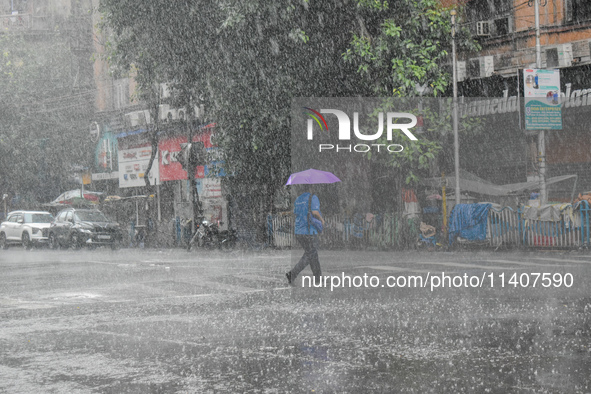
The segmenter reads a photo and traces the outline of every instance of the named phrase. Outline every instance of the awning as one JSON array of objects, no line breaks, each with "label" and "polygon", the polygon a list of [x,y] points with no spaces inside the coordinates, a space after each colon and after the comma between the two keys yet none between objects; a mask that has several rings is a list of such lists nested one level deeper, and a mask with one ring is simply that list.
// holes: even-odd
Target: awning
[{"label": "awning", "polygon": [[[482,195],[491,196],[514,196],[527,191],[538,190],[540,186],[539,182],[535,181],[501,185],[497,185],[483,179],[465,170],[460,170],[460,188],[461,192],[469,192]],[[546,181],[546,186],[578,177],[575,173],[570,175],[565,175],[548,178]],[[441,177],[435,178],[427,178],[422,181],[423,185],[435,188],[441,188]],[[455,176],[446,177],[447,183],[447,187],[453,189],[455,182]]]}]

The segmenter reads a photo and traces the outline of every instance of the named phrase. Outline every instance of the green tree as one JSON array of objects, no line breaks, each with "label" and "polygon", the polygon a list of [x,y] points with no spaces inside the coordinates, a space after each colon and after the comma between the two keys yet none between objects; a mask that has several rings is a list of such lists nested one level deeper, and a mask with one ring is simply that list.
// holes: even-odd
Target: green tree
[{"label": "green tree", "polygon": [[234,195],[248,197],[238,199],[242,209],[250,208],[259,219],[271,210],[274,194],[285,182],[290,172],[290,106],[292,97],[365,95],[372,92],[361,83],[361,76],[356,74],[354,66],[343,61],[342,56],[350,39],[350,33],[342,27],[355,25],[357,9],[353,4],[339,1],[301,1],[271,2],[259,0],[221,2],[212,0],[182,2],[126,0],[102,0],[101,5],[107,28],[113,33],[111,62],[125,69],[136,68],[138,83],[146,88],[155,81],[168,82],[179,92],[178,105],[204,104],[208,118],[218,124],[219,143],[223,148],[228,169],[233,175],[227,180]]},{"label": "green tree", "polygon": [[[354,34],[349,47],[343,55],[344,59],[354,65],[366,84],[372,87],[373,93],[378,96],[394,98],[385,100],[382,110],[386,110],[405,101],[410,104],[416,114],[423,116],[427,124],[426,131],[418,140],[408,142],[401,154],[382,156],[377,158],[382,164],[396,169],[396,183],[400,186],[404,184],[415,184],[421,176],[428,175],[428,170],[434,161],[439,161],[445,167],[449,161],[447,157],[438,157],[443,153],[450,151],[451,119],[449,110],[440,111],[439,106],[425,104],[425,109],[419,110],[418,95],[423,94],[427,97],[441,97],[449,92],[451,81],[450,52],[451,46],[451,24],[450,9],[442,6],[438,0],[403,0],[395,2],[372,0],[357,0],[359,6],[358,29]],[[460,47],[464,50],[476,49],[477,45],[470,37],[467,29],[458,30],[457,39]]]}]

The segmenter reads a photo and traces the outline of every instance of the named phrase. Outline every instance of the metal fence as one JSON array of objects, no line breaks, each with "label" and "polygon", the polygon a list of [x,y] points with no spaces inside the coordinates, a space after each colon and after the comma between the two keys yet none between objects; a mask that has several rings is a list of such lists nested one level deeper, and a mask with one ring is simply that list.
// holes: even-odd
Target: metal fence
[{"label": "metal fence", "polygon": [[489,242],[490,246],[496,247],[503,246],[515,246],[520,244],[520,228],[519,213],[509,207],[505,207],[499,210],[492,208],[488,211],[487,230],[487,239]]},{"label": "metal fence", "polygon": [[[589,204],[584,200],[573,206],[566,204],[559,211],[559,215],[551,220],[539,218],[527,218],[522,207],[516,211],[509,207],[489,210],[487,224],[487,245],[491,247],[560,248],[572,248],[589,247],[590,241]],[[407,249],[412,248],[416,245],[419,234],[419,221],[396,213],[388,213],[376,215],[355,215],[351,217],[341,215],[325,216],[325,231],[319,239],[322,246],[329,248],[343,247],[348,248]],[[269,215],[268,222],[269,243],[280,248],[288,248],[295,245],[293,216],[289,214]]]},{"label": "metal fence", "polygon": [[[366,248],[371,247],[393,249],[403,249],[411,247],[418,237],[419,225],[418,220],[408,218],[401,214],[391,213],[375,215],[355,215],[351,217],[340,215],[325,216],[325,224],[323,233],[319,240],[321,246],[332,248],[342,247],[355,248]],[[268,225],[269,243],[280,248],[287,248],[295,245],[293,216],[289,214],[280,214],[282,215],[269,216],[267,221]]]},{"label": "metal fence", "polygon": [[571,248],[588,247],[590,239],[589,222],[589,204],[584,200],[573,206],[566,204],[560,209],[559,217],[554,220],[531,219],[526,217],[522,208],[518,213],[520,217],[520,244],[525,247],[558,248]]}]

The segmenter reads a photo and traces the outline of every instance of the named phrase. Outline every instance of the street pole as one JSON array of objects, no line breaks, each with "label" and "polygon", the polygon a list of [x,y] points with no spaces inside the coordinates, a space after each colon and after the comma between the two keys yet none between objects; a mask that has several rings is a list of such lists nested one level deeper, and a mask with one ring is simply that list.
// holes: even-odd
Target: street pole
[{"label": "street pole", "polygon": [[[538,157],[539,167],[540,189],[540,205],[547,205],[546,169],[545,156],[546,151],[545,146],[545,130],[540,130],[538,133]],[[536,53],[536,69],[542,69],[541,55],[540,32],[539,7],[539,0],[534,0],[535,28],[536,41],[535,45]]]},{"label": "street pole", "polygon": [[157,195],[157,220],[160,225],[161,219],[161,200],[160,191],[160,187],[159,183],[156,187]]},{"label": "street pole", "polygon": [[455,35],[456,31],[455,22],[456,11],[452,9],[451,15],[452,50],[453,88],[453,123],[454,145],[454,156],[455,178],[455,203],[459,205],[461,200],[460,191],[460,171],[459,148],[458,125],[457,91],[457,65],[456,52]]}]

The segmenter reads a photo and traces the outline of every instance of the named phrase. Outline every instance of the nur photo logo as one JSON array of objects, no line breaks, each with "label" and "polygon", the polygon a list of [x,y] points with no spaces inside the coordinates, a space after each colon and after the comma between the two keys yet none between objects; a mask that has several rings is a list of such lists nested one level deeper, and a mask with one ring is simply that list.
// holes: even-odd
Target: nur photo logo
[{"label": "nur photo logo", "polygon": [[[346,112],[338,109],[325,109],[315,110],[309,107],[302,107],[307,111],[303,112],[310,117],[306,122],[307,140],[314,140],[315,130],[328,134],[328,124],[323,114],[335,115],[338,124],[337,133],[338,141],[352,141],[352,136],[351,129],[353,130],[353,137],[354,139],[366,142],[372,141],[376,142],[383,137],[385,128],[387,142],[393,141],[395,133],[402,132],[410,141],[416,141],[417,139],[410,129],[417,125],[417,120],[416,116],[410,113],[402,112],[379,112],[377,115],[377,131],[372,133],[362,131],[359,126],[360,120],[359,112],[353,112],[353,121],[351,126],[351,118]],[[322,143],[317,146],[319,152],[332,150],[338,152],[351,152],[364,153],[374,150],[378,152],[385,151],[392,153],[400,152],[405,149],[401,144],[378,143],[365,143],[344,145],[338,144]]]}]

